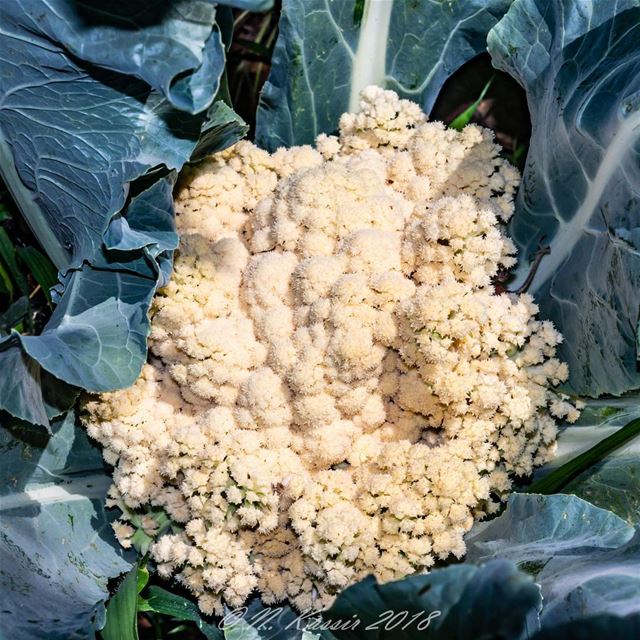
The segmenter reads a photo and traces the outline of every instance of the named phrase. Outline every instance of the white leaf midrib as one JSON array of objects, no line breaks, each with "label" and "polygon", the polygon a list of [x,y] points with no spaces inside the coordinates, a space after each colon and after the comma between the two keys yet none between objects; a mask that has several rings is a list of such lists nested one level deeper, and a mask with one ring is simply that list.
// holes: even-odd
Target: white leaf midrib
[{"label": "white leaf midrib", "polygon": [[[559,227],[551,243],[551,253],[543,259],[531,285],[530,292],[535,293],[551,278],[569,257],[582,237],[583,231],[588,228],[589,223],[615,171],[619,169],[621,163],[640,135],[640,110],[624,119],[613,136],[603,156],[593,179],[589,182],[585,196],[580,206],[572,217],[566,221],[559,219]],[[557,216],[562,212],[556,212]]]},{"label": "white leaf midrib", "polygon": [[372,85],[384,86],[386,74],[386,56],[388,37],[394,0],[366,0],[363,13],[358,43],[353,59],[349,105],[349,112],[358,112],[361,91],[366,87]]},{"label": "white leaf midrib", "polygon": [[34,503],[45,505],[66,502],[72,502],[81,500],[104,499],[111,482],[110,478],[102,473],[73,478],[65,483],[27,486],[24,490],[11,494],[0,496],[0,512],[33,505]]}]

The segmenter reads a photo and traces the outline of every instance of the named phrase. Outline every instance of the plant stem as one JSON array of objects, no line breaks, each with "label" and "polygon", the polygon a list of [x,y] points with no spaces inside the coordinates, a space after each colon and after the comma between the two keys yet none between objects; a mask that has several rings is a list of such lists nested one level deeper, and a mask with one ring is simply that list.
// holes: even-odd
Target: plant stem
[{"label": "plant stem", "polygon": [[618,430],[589,449],[526,488],[526,493],[550,494],[559,492],[572,480],[608,455],[640,434],[640,418],[637,418]]}]

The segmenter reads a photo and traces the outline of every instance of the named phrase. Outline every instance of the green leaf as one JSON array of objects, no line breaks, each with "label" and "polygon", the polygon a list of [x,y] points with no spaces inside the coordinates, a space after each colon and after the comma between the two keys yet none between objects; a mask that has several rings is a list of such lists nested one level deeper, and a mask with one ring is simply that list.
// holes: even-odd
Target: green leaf
[{"label": "green leaf", "polygon": [[36,281],[42,289],[48,301],[51,302],[51,298],[50,289],[56,285],[58,281],[58,275],[57,271],[49,259],[35,247],[21,247],[17,249],[17,254],[19,258],[28,268]]},{"label": "green leaf", "polygon": [[480,564],[497,559],[510,560],[532,575],[541,588],[544,606],[541,615],[542,627],[549,627],[585,616],[606,613],[624,615],[640,611],[640,532],[635,532],[633,527],[611,512],[597,507],[575,496],[551,495],[511,494],[506,511],[494,520],[476,526],[466,537],[467,549],[466,562]]},{"label": "green leaf", "polygon": [[[479,567],[468,565],[455,565],[433,570],[429,574],[412,576],[400,581],[378,585],[372,576],[348,588],[340,594],[331,608],[322,615],[326,620],[335,624],[330,630],[340,640],[410,640],[428,637],[432,640],[459,640],[499,638],[518,639],[524,632],[531,633],[538,629],[538,613],[541,607],[540,589],[528,575],[518,571],[512,563],[504,560],[496,560]],[[347,622],[359,621],[348,630]]]},{"label": "green leaf", "polygon": [[6,230],[0,226],[0,258],[5,264],[18,288],[23,295],[28,294],[28,285],[25,275],[19,267],[16,258],[16,249]]},{"label": "green leaf", "polygon": [[116,593],[110,600],[107,606],[105,625],[101,631],[102,640],[138,640],[138,634],[137,607],[139,590],[145,585],[149,574],[137,562],[120,584]]},{"label": "green leaf", "polygon": [[77,640],[93,638],[95,631],[104,622],[104,600],[108,597],[107,582],[130,568],[126,553],[115,539],[111,527],[112,514],[106,511],[104,502],[111,480],[105,468],[100,449],[90,442],[84,429],[76,424],[74,414],[70,413],[66,418],[52,421],[52,436],[23,423],[8,420],[6,414],[0,414],[0,589],[2,596],[0,611],[0,635],[8,640]]},{"label": "green leaf", "polygon": [[[11,380],[0,380],[0,408],[19,418],[47,426],[50,409],[42,383],[49,378],[90,390],[112,390],[132,384],[145,361],[149,305],[156,288],[167,281],[178,236],[172,227],[173,203],[171,192],[176,172],[190,159],[207,121],[226,58],[213,2],[193,1],[138,0],[90,3],[65,0],[25,0],[0,4],[0,61],[4,71],[0,77],[0,172],[9,192],[45,252],[64,277],[51,296],[57,305],[48,324],[38,336],[11,336],[0,339],[0,369],[12,370]],[[239,126],[229,123],[229,113],[221,131],[224,142],[215,139],[215,130],[206,136],[209,149],[234,142]],[[0,236],[0,262],[5,248],[7,271],[26,294],[26,279],[12,272],[15,256]],[[232,5],[265,7],[269,3],[262,0],[229,0]]]},{"label": "green leaf", "polygon": [[29,300],[27,296],[23,296],[11,304],[0,316],[0,335],[8,333],[19,324],[24,321],[30,310]]},{"label": "green leaf", "polygon": [[207,623],[202,618],[200,612],[196,604],[192,601],[154,585],[148,588],[148,592],[145,597],[141,597],[139,601],[139,611],[151,611],[169,616],[177,620],[181,620],[194,622],[208,640],[222,640],[223,635],[217,626]]},{"label": "green leaf", "polygon": [[617,395],[640,387],[636,334],[640,299],[640,196],[637,188],[640,180],[640,107],[638,77],[640,66],[640,6],[636,0],[603,1],[599,0],[517,0],[488,36],[488,47],[494,66],[512,75],[525,88],[533,126],[530,147],[510,231],[521,256],[513,289],[526,280],[531,259],[540,245],[550,246],[550,253],[542,260],[529,289],[540,309],[540,316],[552,320],[564,337],[558,356],[568,363],[570,375],[566,388],[573,393],[595,397],[606,393]]},{"label": "green leaf", "polygon": [[[576,495],[598,506],[612,511],[630,523],[640,526],[640,438],[634,438],[569,481],[563,488],[563,492]],[[536,472],[534,479],[539,480],[621,429],[630,422],[640,417],[640,400],[636,393],[617,398],[589,399],[577,422],[563,429],[559,435],[557,453],[555,458]]]},{"label": "green leaf", "polygon": [[146,564],[140,563],[139,562],[139,566],[137,576],[137,592],[139,595],[148,583],[150,575]]},{"label": "green leaf", "polygon": [[460,131],[466,126],[468,125],[475,113],[479,105],[484,98],[493,81],[493,76],[485,85],[477,99],[466,109],[451,121],[448,126],[453,129]]},{"label": "green leaf", "polygon": [[595,465],[577,477],[564,487],[564,492],[573,494],[591,502],[596,505],[610,510],[631,524],[636,526],[640,525],[640,456],[637,445],[634,452],[626,450],[619,455],[612,456]]},{"label": "green leaf", "polygon": [[615,615],[601,615],[585,618],[543,629],[534,636],[531,640],[595,640],[605,638],[619,640],[625,639],[632,640],[640,638],[640,615],[631,615],[623,617]]},{"label": "green leaf", "polygon": [[9,274],[1,262],[0,263],[0,285],[1,289],[0,292],[8,294],[10,298],[13,298],[14,289],[12,280]]},{"label": "green leaf", "polygon": [[527,489],[527,493],[550,494],[559,492],[572,480],[597,463],[612,452],[628,443],[640,434],[640,418],[632,421],[611,435],[605,438],[589,449],[530,485]]},{"label": "green leaf", "polygon": [[464,63],[486,50],[486,34],[506,12],[512,0],[419,1],[342,0],[333,2],[321,0],[284,0],[270,74],[261,94],[256,126],[256,143],[265,149],[274,150],[278,147],[312,143],[319,133],[333,133],[337,128],[340,114],[357,110],[360,91],[368,85],[377,84],[418,102],[428,114],[444,82]]},{"label": "green leaf", "polygon": [[11,219],[11,216],[6,206],[3,202],[0,201],[0,223],[4,222]]}]

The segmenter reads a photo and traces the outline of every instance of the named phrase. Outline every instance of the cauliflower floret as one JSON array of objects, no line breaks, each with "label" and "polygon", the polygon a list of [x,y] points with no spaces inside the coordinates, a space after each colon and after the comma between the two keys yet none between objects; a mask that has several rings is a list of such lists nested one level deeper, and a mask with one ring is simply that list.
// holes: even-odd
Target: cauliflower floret
[{"label": "cauliflower floret", "polygon": [[[363,90],[359,112],[341,117],[339,136],[318,136],[317,149],[305,146],[268,153],[245,141],[185,171],[176,198],[177,225],[182,237],[171,282],[154,298],[149,363],[133,388],[85,400],[87,432],[104,445],[104,458],[115,467],[110,503],[124,510],[114,529],[124,547],[146,536],[161,575],[174,576],[193,592],[205,614],[240,605],[256,589],[267,604],[287,600],[301,609],[327,606],[339,590],[371,573],[386,581],[427,569],[438,559],[465,554],[463,537],[476,519],[496,510],[514,475],[528,474],[554,454],[556,419],[576,420],[579,408],[552,388],[568,378],[567,367],[554,356],[561,337],[550,322],[536,320],[537,308],[529,296],[494,292],[493,281],[498,272],[515,264],[515,247],[499,225],[512,215],[518,173],[502,158],[490,132],[471,124],[460,133],[428,120],[417,105],[374,86]],[[179,526],[167,530],[166,516]]]}]

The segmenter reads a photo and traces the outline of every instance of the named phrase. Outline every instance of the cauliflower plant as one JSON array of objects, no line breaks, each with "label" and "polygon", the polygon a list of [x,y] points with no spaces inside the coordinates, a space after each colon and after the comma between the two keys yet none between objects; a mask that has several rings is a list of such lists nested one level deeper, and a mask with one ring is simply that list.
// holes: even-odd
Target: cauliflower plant
[{"label": "cauliflower plant", "polygon": [[[384,582],[428,569],[438,559],[465,554],[464,536],[475,519],[495,510],[516,475],[526,475],[553,455],[557,418],[576,419],[578,410],[552,388],[567,378],[567,367],[554,357],[561,337],[550,322],[536,319],[537,308],[529,295],[497,294],[492,283],[500,270],[514,266],[515,247],[500,227],[511,215],[519,173],[500,156],[491,132],[470,124],[461,133],[426,119],[418,105],[371,86],[362,93],[359,113],[341,116],[339,137],[319,135],[315,149],[305,146],[268,153],[245,141],[185,172],[176,202],[178,227],[182,237],[171,282],[155,297],[150,343],[151,359],[133,388],[86,400],[85,420],[90,435],[103,444],[106,460],[115,465],[112,501],[123,505],[124,515],[114,527],[123,545],[132,543],[131,513],[161,508],[181,527],[157,536],[149,549],[161,575],[174,576],[195,594],[204,613],[220,612],[224,603],[237,607],[255,590],[267,604],[287,600],[302,610],[327,605],[338,591],[371,573]],[[155,535],[153,518],[146,516],[150,534]]]}]

